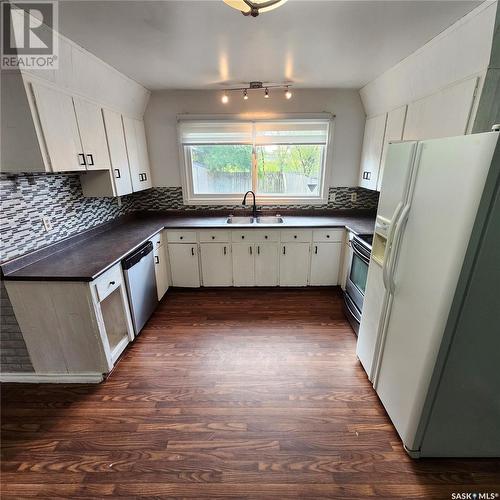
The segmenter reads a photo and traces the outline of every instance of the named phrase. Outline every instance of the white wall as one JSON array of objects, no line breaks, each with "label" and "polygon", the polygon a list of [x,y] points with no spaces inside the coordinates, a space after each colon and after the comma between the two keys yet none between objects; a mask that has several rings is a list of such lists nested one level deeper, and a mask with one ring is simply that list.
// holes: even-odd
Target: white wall
[{"label": "white wall", "polygon": [[251,93],[249,101],[244,101],[240,95],[232,93],[229,105],[223,105],[220,100],[221,92],[205,90],[169,90],[152,92],[144,117],[147,134],[153,181],[155,186],[181,186],[179,151],[177,141],[177,115],[189,113],[194,114],[218,114],[222,113],[268,117],[274,113],[310,113],[329,112],[335,115],[333,138],[333,151],[331,164],[327,166],[331,186],[356,186],[358,182],[359,165],[365,118],[360,96],[357,90],[314,89],[293,89],[294,94],[291,102],[285,99],[282,91],[273,91],[269,100],[265,100],[262,95]]},{"label": "white wall", "polygon": [[360,93],[367,116],[377,115],[431,94],[453,83],[474,75],[480,76],[480,88],[481,88],[490,57],[497,2],[486,1],[418,50],[362,88]]}]

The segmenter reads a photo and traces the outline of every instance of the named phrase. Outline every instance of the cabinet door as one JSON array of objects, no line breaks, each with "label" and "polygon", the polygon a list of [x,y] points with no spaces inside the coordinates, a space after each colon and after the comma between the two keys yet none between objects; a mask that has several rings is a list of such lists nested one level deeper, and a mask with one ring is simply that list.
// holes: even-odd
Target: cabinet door
[{"label": "cabinet door", "polygon": [[438,92],[409,104],[407,114],[403,140],[417,140],[430,139],[463,135],[467,133],[471,111],[474,101],[478,78],[474,77],[457,84],[452,85]]},{"label": "cabinet door", "polygon": [[360,171],[359,187],[375,190],[377,186],[377,180],[380,166],[384,137],[386,122],[386,114],[366,119],[363,143]]},{"label": "cabinet door", "polygon": [[172,282],[172,286],[185,287],[200,287],[200,281],[198,257],[197,244],[169,244],[168,249]]},{"label": "cabinet door", "polygon": [[132,192],[132,187],[124,133],[122,119],[120,114],[110,110],[103,109],[103,116],[111,163],[111,169],[115,190],[115,195],[120,196],[128,194]]},{"label": "cabinet door", "polygon": [[152,188],[151,172],[146,137],[144,123],[142,120],[134,120],[138,153],[139,165],[140,171],[142,174],[143,181],[142,182],[142,189]]},{"label": "cabinet door", "polygon": [[391,111],[387,115],[387,119],[383,144],[382,156],[380,166],[377,182],[377,191],[380,191],[382,181],[385,162],[385,157],[386,159],[389,143],[392,141],[401,141],[403,138],[407,109],[407,105],[405,105]]},{"label": "cabinet door", "polygon": [[279,243],[261,243],[256,245],[255,266],[255,284],[258,286],[278,286],[279,282]]},{"label": "cabinet door", "polygon": [[201,259],[203,286],[209,287],[214,286],[232,286],[232,265],[230,247],[228,243],[204,243],[200,245],[201,251]]},{"label": "cabinet door", "polygon": [[158,300],[162,299],[168,288],[168,268],[167,264],[165,246],[164,245],[154,248],[155,274],[157,288]]},{"label": "cabinet door", "polygon": [[254,270],[255,262],[255,255],[256,247],[251,244],[232,244],[233,281],[234,286],[255,286],[255,274]]},{"label": "cabinet door", "polygon": [[109,170],[111,166],[103,119],[102,112],[100,107],[90,102],[80,98],[74,97],[74,103],[81,140],[86,159],[87,170]]},{"label": "cabinet door", "polygon": [[285,243],[281,245],[280,264],[280,286],[306,286],[308,281],[310,257],[310,243]]},{"label": "cabinet door", "polygon": [[32,83],[32,88],[42,132],[52,172],[86,170],[85,162],[72,97],[69,95],[44,86]]},{"label": "cabinet door", "polygon": [[149,167],[149,161],[147,155],[147,149],[145,136],[143,122],[123,116],[123,122],[131,177],[132,185],[134,192],[143,190],[151,187],[151,181]]},{"label": "cabinet door", "polygon": [[340,266],[340,259],[342,247],[342,242],[324,243],[314,242],[312,249],[311,266],[310,285],[317,286],[337,285],[338,283]]}]

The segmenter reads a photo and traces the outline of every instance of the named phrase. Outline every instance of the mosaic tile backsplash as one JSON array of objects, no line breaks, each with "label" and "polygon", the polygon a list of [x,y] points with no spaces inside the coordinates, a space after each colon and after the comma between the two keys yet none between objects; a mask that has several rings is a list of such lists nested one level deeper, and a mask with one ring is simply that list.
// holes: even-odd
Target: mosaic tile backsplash
[{"label": "mosaic tile backsplash", "polygon": [[[79,176],[71,174],[51,174],[11,175],[3,173],[0,176],[0,198],[1,202],[0,225],[1,250],[0,260],[4,261],[22,255],[116,218],[127,213],[138,210],[219,210],[223,208],[231,210],[242,206],[187,206],[183,204],[181,187],[155,188],[123,197],[120,207],[116,198],[84,198],[82,191]],[[25,345],[11,305],[2,282],[1,291],[1,304],[0,347],[1,347],[0,370],[5,373],[33,371]],[[378,202],[378,193],[360,188],[330,188],[330,195],[335,192],[335,201],[330,201],[324,205],[279,205],[259,206],[259,208],[272,210],[299,209],[313,210],[336,209],[376,209]],[[42,221],[43,216],[49,217],[54,228],[46,233]],[[351,195],[354,191],[357,195],[356,203],[351,201]]]}]

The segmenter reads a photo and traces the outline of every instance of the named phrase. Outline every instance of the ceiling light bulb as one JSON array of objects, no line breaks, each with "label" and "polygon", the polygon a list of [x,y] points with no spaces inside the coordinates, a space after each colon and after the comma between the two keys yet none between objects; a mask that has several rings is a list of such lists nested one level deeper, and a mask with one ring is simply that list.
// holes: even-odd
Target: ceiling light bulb
[{"label": "ceiling light bulb", "polygon": [[269,98],[269,91],[267,87],[265,90],[265,94],[264,96],[265,98]]},{"label": "ceiling light bulb", "polygon": [[249,99],[248,94],[246,89],[244,92],[243,98],[244,100],[248,100]]},{"label": "ceiling light bulb", "polygon": [[289,88],[287,88],[285,94],[286,99],[290,100],[291,99],[293,94],[292,93]]},{"label": "ceiling light bulb", "polygon": [[223,104],[227,104],[229,100],[229,98],[227,94],[228,93],[224,93],[221,99],[221,100]]}]

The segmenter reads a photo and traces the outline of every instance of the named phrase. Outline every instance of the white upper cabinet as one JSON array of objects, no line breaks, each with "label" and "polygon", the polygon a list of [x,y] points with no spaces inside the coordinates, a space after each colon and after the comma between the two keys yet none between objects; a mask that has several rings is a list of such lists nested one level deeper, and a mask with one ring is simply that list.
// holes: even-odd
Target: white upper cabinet
[{"label": "white upper cabinet", "polygon": [[389,143],[393,141],[401,141],[403,138],[407,109],[407,105],[404,105],[391,111],[387,114],[387,118],[383,146],[381,162],[377,182],[377,190],[380,191],[382,182],[385,159],[387,154]]},{"label": "white upper cabinet", "polygon": [[127,149],[132,186],[134,192],[150,188],[152,186],[146,140],[144,126],[143,122],[138,120],[123,116],[123,124]]},{"label": "white upper cabinet", "polygon": [[121,196],[132,192],[132,186],[123,127],[122,118],[120,114],[110,110],[104,109],[103,114],[105,129],[111,162],[111,170],[115,191],[115,196]]},{"label": "white upper cabinet", "polygon": [[43,85],[32,83],[31,85],[41,129],[40,133],[43,137],[42,141],[46,149],[46,159],[49,164],[47,169],[53,172],[76,171],[86,170],[86,162],[82,147],[72,96]]},{"label": "white upper cabinet", "polygon": [[448,87],[436,93],[409,104],[404,133],[404,140],[420,140],[463,135],[467,133],[478,79],[474,77]]},{"label": "white upper cabinet", "polygon": [[366,119],[361,160],[359,186],[368,189],[375,190],[377,187],[377,181],[381,162],[387,114],[377,116]]},{"label": "white upper cabinet", "polygon": [[75,96],[73,99],[84,154],[86,163],[87,170],[109,170],[111,166],[101,108],[91,102]]}]

